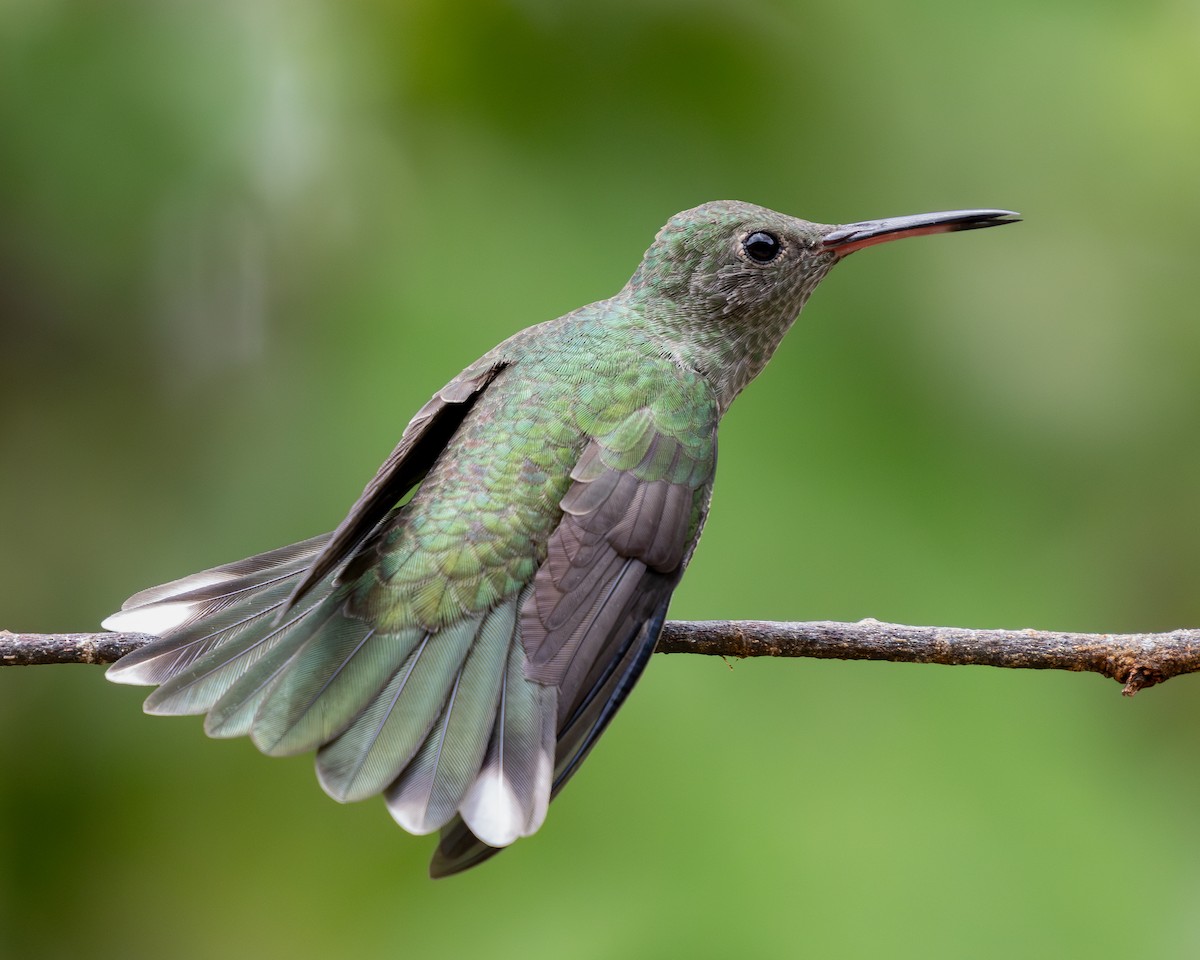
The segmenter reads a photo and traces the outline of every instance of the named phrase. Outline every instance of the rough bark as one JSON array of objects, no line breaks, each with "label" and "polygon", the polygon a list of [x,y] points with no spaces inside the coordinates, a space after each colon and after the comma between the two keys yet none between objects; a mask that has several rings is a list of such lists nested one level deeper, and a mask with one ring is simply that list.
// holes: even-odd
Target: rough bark
[{"label": "rough bark", "polygon": [[[867,619],[856,623],[731,621],[667,622],[660,639],[658,653],[686,653],[732,657],[797,657],[968,665],[1095,672],[1121,683],[1126,696],[1175,676],[1200,670],[1200,630],[1183,629],[1160,634],[1087,634],[1026,630],[977,630],[948,627],[908,626]],[[148,635],[127,633],[23,634],[0,631],[0,667],[69,663],[107,664],[153,639]]]}]

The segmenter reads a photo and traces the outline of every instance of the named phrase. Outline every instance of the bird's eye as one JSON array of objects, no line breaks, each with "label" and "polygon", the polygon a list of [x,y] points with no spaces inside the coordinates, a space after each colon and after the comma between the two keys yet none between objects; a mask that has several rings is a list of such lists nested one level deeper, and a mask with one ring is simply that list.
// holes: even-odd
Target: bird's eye
[{"label": "bird's eye", "polygon": [[760,264],[767,264],[774,260],[779,254],[781,250],[781,244],[777,237],[767,232],[756,231],[747,236],[741,243],[745,254],[753,261]]}]

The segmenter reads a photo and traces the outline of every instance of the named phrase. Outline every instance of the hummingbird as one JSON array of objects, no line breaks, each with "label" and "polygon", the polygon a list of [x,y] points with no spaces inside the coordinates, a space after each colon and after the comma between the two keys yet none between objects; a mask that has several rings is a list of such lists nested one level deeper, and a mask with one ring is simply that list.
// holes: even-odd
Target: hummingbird
[{"label": "hummingbird", "polygon": [[705,522],[715,475],[718,424],[734,399],[762,370],[819,282],[835,264],[857,250],[905,237],[990,227],[1019,220],[1013,212],[980,208],[826,226],[742,202],[718,201],[676,214],[662,227],[628,283],[615,295],[517,333],[465,368],[416,413],[393,450],[335,531],[135,593],[103,626],[157,637],[108,668],[108,680],[156,687],[143,706],[150,715],[205,715],[205,732],[214,738],[248,736],[265,755],[315,753],[317,780],[335,801],[355,801],[382,794],[396,823],[413,834],[442,833],[429,869],[434,878],[465,871],[540,828],[551,800],[575,773],[643,673]]}]

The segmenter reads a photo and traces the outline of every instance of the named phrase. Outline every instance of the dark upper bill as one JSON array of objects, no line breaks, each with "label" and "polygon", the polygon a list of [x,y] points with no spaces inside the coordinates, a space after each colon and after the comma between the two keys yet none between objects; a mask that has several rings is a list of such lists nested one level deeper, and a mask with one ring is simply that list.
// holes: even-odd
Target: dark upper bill
[{"label": "dark upper bill", "polygon": [[865,247],[907,237],[984,228],[1020,221],[1020,214],[1004,210],[981,209],[948,211],[860,222],[836,227],[823,237],[823,247],[842,256]]}]

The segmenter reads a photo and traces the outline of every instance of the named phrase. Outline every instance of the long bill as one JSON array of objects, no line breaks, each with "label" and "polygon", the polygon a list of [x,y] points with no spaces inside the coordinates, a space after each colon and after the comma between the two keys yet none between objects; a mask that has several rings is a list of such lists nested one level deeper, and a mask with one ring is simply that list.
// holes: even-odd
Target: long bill
[{"label": "long bill", "polygon": [[822,242],[825,249],[844,257],[857,250],[877,244],[907,237],[985,228],[1020,221],[1019,214],[1007,210],[979,209],[939,212],[859,222],[836,227],[824,236]]}]

